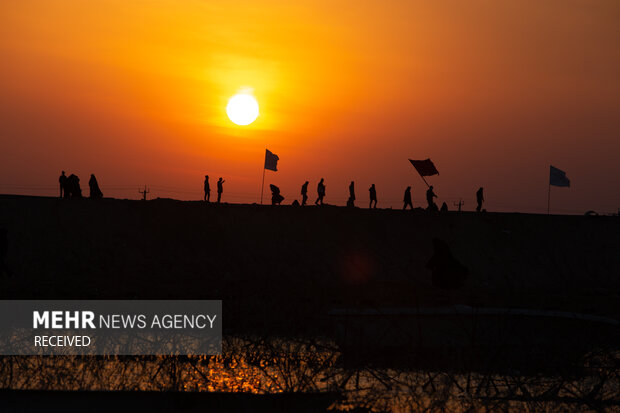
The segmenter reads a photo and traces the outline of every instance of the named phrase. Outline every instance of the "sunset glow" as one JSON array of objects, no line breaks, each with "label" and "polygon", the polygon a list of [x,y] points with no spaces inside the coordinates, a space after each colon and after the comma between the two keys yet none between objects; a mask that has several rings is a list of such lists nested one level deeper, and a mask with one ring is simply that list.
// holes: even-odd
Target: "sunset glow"
[{"label": "sunset glow", "polygon": [[620,411],[620,0],[0,0],[0,411],[29,413],[124,410],[148,413],[174,409],[221,413],[244,411],[279,413],[410,412]]},{"label": "sunset glow", "polygon": [[[620,189],[603,190],[602,183],[618,179],[620,84],[617,73],[620,57],[617,51],[619,2],[601,0],[568,2],[557,0],[542,2],[503,1],[391,2],[337,0],[327,3],[313,1],[283,2],[278,0],[229,2],[225,1],[165,0],[154,2],[104,0],[95,2],[32,0],[0,3],[0,75],[1,173],[6,184],[20,185],[20,190],[2,187],[0,191],[53,195],[58,174],[63,168],[84,178],[95,172],[106,196],[140,197],[135,188],[152,185],[154,196],[200,199],[204,174],[226,177],[229,201],[256,203],[261,183],[260,167],[267,146],[281,157],[281,170],[266,181],[278,185],[289,202],[306,179],[313,185],[323,176],[329,189],[325,202],[344,205],[351,179],[367,198],[367,188],[375,182],[381,208],[400,205],[403,189],[411,184],[414,206],[424,202],[424,184],[406,160],[432,158],[442,174],[431,179],[439,197],[451,206],[462,197],[471,208],[475,189],[484,185],[490,209],[545,212],[549,163],[570,171],[574,184],[571,191],[557,191],[555,202],[563,211],[581,213],[588,210],[615,212],[620,205]],[[260,115],[248,128],[234,125],[225,111],[230,98],[247,84],[260,105]]]}]

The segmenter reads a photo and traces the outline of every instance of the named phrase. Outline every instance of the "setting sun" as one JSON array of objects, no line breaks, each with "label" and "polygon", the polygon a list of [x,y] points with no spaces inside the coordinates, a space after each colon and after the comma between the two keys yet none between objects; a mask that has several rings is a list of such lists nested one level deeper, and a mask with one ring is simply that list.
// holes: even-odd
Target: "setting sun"
[{"label": "setting sun", "polygon": [[255,121],[259,114],[259,108],[258,103],[252,95],[242,93],[233,96],[229,101],[226,109],[229,119],[235,124],[243,126],[248,125]]}]

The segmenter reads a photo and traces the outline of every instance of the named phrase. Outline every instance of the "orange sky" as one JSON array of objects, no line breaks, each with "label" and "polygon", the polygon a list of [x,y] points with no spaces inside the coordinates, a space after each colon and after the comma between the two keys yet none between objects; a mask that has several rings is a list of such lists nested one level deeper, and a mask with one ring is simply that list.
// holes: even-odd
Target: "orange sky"
[{"label": "orange sky", "polygon": [[[548,1],[287,1],[5,0],[0,3],[0,193],[55,194],[60,169],[80,175],[86,194],[89,173],[96,173],[105,196],[137,198],[139,185],[149,184],[153,196],[199,199],[204,175],[226,178],[224,199],[233,202],[256,202],[259,197],[265,147],[280,155],[279,173],[268,172],[266,182],[280,185],[287,204],[298,196],[301,184],[308,178],[313,192],[320,177],[326,178],[328,203],[345,204],[349,180],[356,180],[359,203],[366,206],[369,184],[376,183],[380,207],[400,207],[404,187],[412,184],[415,206],[423,201],[424,184],[406,159],[431,157],[442,175],[429,178],[442,202],[465,198],[465,209],[473,209],[475,189],[484,185],[489,210],[546,212],[549,163],[566,171],[573,187],[552,189],[554,212],[615,212],[620,206],[620,23],[620,1]],[[227,99],[245,86],[253,89],[262,115],[251,126],[237,127],[225,117]]]}]

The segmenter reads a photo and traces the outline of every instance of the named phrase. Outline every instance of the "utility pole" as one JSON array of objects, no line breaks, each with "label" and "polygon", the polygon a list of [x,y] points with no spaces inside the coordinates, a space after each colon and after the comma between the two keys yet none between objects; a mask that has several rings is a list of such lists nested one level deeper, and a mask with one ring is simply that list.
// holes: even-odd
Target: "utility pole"
[{"label": "utility pole", "polygon": [[147,194],[150,192],[145,185],[144,190],[139,190],[138,192],[143,195],[142,201],[146,201]]},{"label": "utility pole", "polygon": [[458,207],[458,212],[461,212],[462,208],[463,204],[464,206],[464,201],[462,201],[462,198],[460,198],[458,203],[453,203],[453,205]]}]

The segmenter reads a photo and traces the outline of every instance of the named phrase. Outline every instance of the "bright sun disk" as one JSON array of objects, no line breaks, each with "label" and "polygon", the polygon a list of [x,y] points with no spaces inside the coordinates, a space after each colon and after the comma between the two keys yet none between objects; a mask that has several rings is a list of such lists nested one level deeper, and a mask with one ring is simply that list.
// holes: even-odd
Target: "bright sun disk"
[{"label": "bright sun disk", "polygon": [[235,124],[243,126],[248,125],[255,121],[259,114],[259,108],[258,103],[252,95],[243,93],[232,96],[227,104],[226,111],[229,118]]}]

